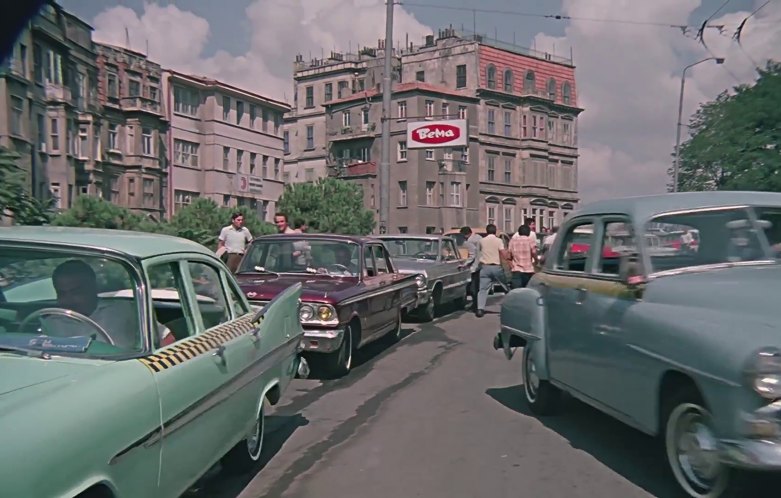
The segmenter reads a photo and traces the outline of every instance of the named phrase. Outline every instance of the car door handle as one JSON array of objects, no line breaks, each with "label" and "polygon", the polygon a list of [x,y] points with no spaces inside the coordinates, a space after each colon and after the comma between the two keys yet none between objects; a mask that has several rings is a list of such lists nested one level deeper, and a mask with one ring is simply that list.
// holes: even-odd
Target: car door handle
[{"label": "car door handle", "polygon": [[225,353],[225,349],[226,349],[223,345],[219,345],[213,355],[214,357],[218,357],[223,364],[226,362]]}]

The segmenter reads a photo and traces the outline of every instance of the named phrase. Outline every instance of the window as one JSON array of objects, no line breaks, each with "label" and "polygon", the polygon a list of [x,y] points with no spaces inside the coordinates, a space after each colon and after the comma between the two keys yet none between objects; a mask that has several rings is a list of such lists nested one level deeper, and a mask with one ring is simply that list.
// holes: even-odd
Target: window
[{"label": "window", "polygon": [[349,111],[343,111],[342,116],[342,126],[346,128],[351,126],[351,115]]},{"label": "window", "polygon": [[243,169],[243,163],[244,151],[239,149],[237,149],[236,160],[236,172],[241,173]]},{"label": "window", "polygon": [[223,102],[222,106],[223,116],[223,121],[228,121],[230,115],[231,101],[230,97],[226,96],[223,96],[222,100]]},{"label": "window", "polygon": [[513,227],[513,210],[514,210],[513,206],[503,206],[503,231],[508,234],[512,233],[515,231]]},{"label": "window", "polygon": [[273,113],[274,131],[274,135],[279,135],[279,129],[281,128],[282,124],[282,115],[279,113],[274,112],[276,113]]},{"label": "window", "polygon": [[[227,289],[229,298],[233,306],[234,318],[237,318],[245,315],[250,311],[247,306],[245,301],[242,297],[241,293],[237,291],[235,287],[230,284],[230,278]],[[265,220],[266,208],[266,201],[264,201],[261,208],[260,217],[261,220]]]},{"label": "window", "polygon": [[89,130],[87,125],[80,125],[78,133],[78,143],[77,157],[82,158],[87,158],[89,150]]},{"label": "window", "polygon": [[306,130],[306,149],[309,150],[314,149],[314,126],[312,125],[307,125]]},{"label": "window", "polygon": [[34,79],[36,83],[43,83],[43,69],[42,50],[40,45],[36,43],[33,47],[34,71]]},{"label": "window", "polygon": [[496,133],[495,132],[495,112],[492,108],[487,111],[487,133],[492,134]]},{"label": "window", "polygon": [[199,316],[205,329],[209,329],[217,326],[230,320],[230,311],[226,302],[222,286],[222,281],[220,277],[219,270],[207,264],[200,262],[189,262],[188,265],[191,279],[196,295],[196,300]]},{"label": "window", "polygon": [[547,223],[548,221],[547,227],[552,229],[555,225],[555,211],[548,211],[548,218]]},{"label": "window", "polygon": [[521,138],[527,138],[528,136],[527,117],[526,113],[521,116]]},{"label": "window", "polygon": [[511,70],[507,68],[504,72],[504,91],[510,93],[508,92],[512,92],[513,88],[513,74]]},{"label": "window", "polygon": [[426,149],[425,152],[425,159],[427,160],[431,160],[431,161],[435,160],[435,154],[434,149]]},{"label": "window", "polygon": [[557,139],[556,134],[556,121],[550,117],[547,122],[547,137],[548,141],[555,143]]},{"label": "window", "polygon": [[400,119],[405,119],[407,115],[407,106],[406,101],[400,101],[397,105],[397,117]]},{"label": "window", "polygon": [[283,132],[283,153],[285,154],[289,154],[290,152],[290,134],[287,130]]},{"label": "window", "polygon": [[333,84],[331,83],[326,83],[324,87],[324,101],[327,102],[333,99]]},{"label": "window", "polygon": [[407,159],[407,142],[405,141],[400,141],[398,144],[398,161],[406,161]]},{"label": "window", "polygon": [[552,100],[556,100],[556,83],[555,79],[551,78],[550,78],[548,82],[547,88],[548,98]]},{"label": "window", "polygon": [[312,168],[306,168],[305,171],[305,181],[308,182],[314,182],[315,178],[314,177],[314,169]]},{"label": "window", "polygon": [[369,122],[369,109],[364,107],[361,111],[361,123],[363,127],[364,127],[368,126]]},{"label": "window", "polygon": [[376,266],[376,270],[378,274],[385,274],[390,273],[391,267],[388,261],[386,252],[383,246],[375,244],[371,246]]},{"label": "window", "polygon": [[342,98],[346,96],[347,95],[347,91],[349,88],[349,83],[346,81],[339,81],[338,84],[337,90],[338,94],[338,98]]},{"label": "window", "polygon": [[274,158],[274,172],[273,179],[279,179],[281,160],[278,158]]},{"label": "window", "polygon": [[359,158],[361,162],[369,162],[371,159],[370,148],[368,147],[361,147],[359,150]]},{"label": "window", "polygon": [[174,88],[174,112],[184,114],[191,116],[196,116],[198,111],[199,103],[199,95],[197,90],[176,86]]},{"label": "window", "polygon": [[254,176],[256,172],[257,153],[251,152],[250,155],[250,169],[249,174]]},{"label": "window", "polygon": [[497,205],[495,204],[487,204],[487,224],[496,224],[496,215]]},{"label": "window", "polygon": [[114,151],[119,150],[118,142],[119,144],[118,135],[118,128],[119,128],[117,124],[110,124],[108,134],[108,144],[109,150]]},{"label": "window", "polygon": [[425,113],[426,117],[433,117],[434,115],[434,101],[432,100],[426,100],[425,103]]},{"label": "window", "polygon": [[465,106],[459,106],[458,111],[458,118],[463,120],[467,119],[467,107]]},{"label": "window", "polygon": [[490,153],[487,157],[487,170],[486,174],[487,174],[486,180],[490,182],[494,182],[495,180],[496,159],[496,155]]},{"label": "window", "polygon": [[458,65],[456,68],[456,88],[465,88],[467,85],[467,68],[465,64],[463,65]]},{"label": "window", "polygon": [[267,178],[268,176],[268,166],[269,156],[263,155],[262,158],[262,165],[261,174],[262,178]]},{"label": "window", "polygon": [[447,161],[449,161],[453,159],[453,149],[451,148],[445,148],[443,151],[443,159]]},{"label": "window", "polygon": [[227,171],[229,170],[230,158],[230,148],[224,146],[223,149],[223,170]]},{"label": "window", "polygon": [[585,272],[587,259],[593,245],[594,228],[592,223],[587,222],[573,225],[565,235],[564,242],[559,248],[559,253],[556,259],[555,264],[556,269],[566,271]]},{"label": "window", "polygon": [[191,203],[193,199],[199,197],[199,194],[196,192],[192,192],[179,190],[175,190],[174,195],[174,206],[175,212],[178,211]]},{"label": "window", "polygon": [[449,119],[449,113],[450,115],[449,108],[449,104],[445,102],[444,101],[441,105],[441,110],[443,120],[444,119]]},{"label": "window", "polygon": [[306,108],[310,108],[314,107],[314,90],[313,86],[307,86],[305,89],[305,106]]},{"label": "window", "polygon": [[532,138],[537,138],[539,137],[538,130],[538,122],[539,120],[537,115],[532,115]]},{"label": "window", "polygon": [[492,65],[488,65],[486,71],[487,87],[490,89],[496,89],[496,68]]},{"label": "window", "polygon": [[441,206],[445,206],[445,194],[446,194],[445,190],[445,186],[444,182],[439,182],[439,205]]},{"label": "window", "polygon": [[261,112],[261,129],[264,133],[268,131],[268,113],[267,111],[264,107]]},{"label": "window", "polygon": [[562,87],[562,100],[564,104],[570,104],[571,102],[571,87],[569,82],[565,82]]},{"label": "window", "polygon": [[400,226],[399,225],[398,230],[400,234],[404,234],[408,233],[408,227],[404,226]]},{"label": "window", "polygon": [[425,185],[426,190],[425,193],[425,201],[427,206],[434,206],[434,194],[435,182],[427,181]]},{"label": "window", "polygon": [[526,72],[524,83],[524,92],[528,94],[533,94],[535,89],[535,75],[533,71],[530,70]]},{"label": "window", "polygon": [[145,155],[150,156],[154,154],[153,147],[152,134],[152,130],[149,128],[142,128],[142,154]]},{"label": "window", "polygon": [[249,104],[249,127],[253,130],[255,126],[255,122],[257,115],[257,106],[253,104]]},{"label": "window", "polygon": [[423,71],[417,71],[416,74],[416,81],[423,82],[425,82],[425,72]]},{"label": "window", "polygon": [[59,122],[58,118],[51,118],[50,123],[50,131],[51,149],[54,153],[60,150]]},{"label": "window", "polygon": [[45,78],[47,83],[57,85],[62,85],[63,81],[62,62],[62,56],[52,50],[47,50],[46,53]]},{"label": "window", "polygon": [[510,158],[505,158],[504,182],[504,183],[511,184],[512,182],[512,165],[512,159]]},{"label": "window", "polygon": [[155,194],[154,189],[155,183],[153,179],[143,179],[143,206],[150,207],[154,206]]},{"label": "window", "polygon": [[127,181],[127,193],[128,197],[135,197],[136,193],[136,187],[135,178],[128,178]]},{"label": "window", "polygon": [[450,187],[451,185],[450,198],[450,205],[456,207],[462,207],[462,187],[460,182],[451,182]]},{"label": "window", "polygon": [[41,114],[37,114],[36,118],[37,130],[37,139],[38,141],[37,146],[41,152],[45,151],[46,145],[45,115]]},{"label": "window", "polygon": [[509,137],[513,136],[512,135],[512,131],[511,120],[512,115],[510,111],[505,111],[504,114],[504,136]]},{"label": "window", "polygon": [[364,250],[364,263],[363,268],[364,276],[369,277],[373,277],[377,275],[377,272],[371,248],[367,246]]},{"label": "window", "polygon": [[399,189],[399,207],[407,207],[407,181],[398,181]]},{"label": "window", "polygon": [[62,209],[63,205],[61,195],[61,188],[59,182],[51,182],[49,189],[51,195],[55,202],[54,207],[57,209]]},{"label": "window", "polygon": [[12,110],[11,129],[11,133],[18,136],[22,135],[23,124],[24,99],[14,96],[12,98]]},{"label": "window", "polygon": [[240,101],[237,100],[236,105],[236,123],[237,125],[241,125],[242,117],[243,119],[244,107],[244,103]]},{"label": "window", "polygon": [[138,80],[130,79],[128,87],[128,97],[136,97],[141,96],[141,85]]}]

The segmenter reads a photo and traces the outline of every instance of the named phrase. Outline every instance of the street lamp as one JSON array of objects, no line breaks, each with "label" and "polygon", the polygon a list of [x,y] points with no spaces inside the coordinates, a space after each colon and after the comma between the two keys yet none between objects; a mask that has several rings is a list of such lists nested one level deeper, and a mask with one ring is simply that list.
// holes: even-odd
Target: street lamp
[{"label": "street lamp", "polygon": [[713,60],[718,64],[724,64],[725,58],[709,57],[689,65],[684,68],[682,74],[679,101],[678,114],[676,130],[676,140],[675,153],[673,187],[673,192],[678,192],[678,181],[680,158],[680,143],[682,111],[686,72],[689,69],[701,63]]}]

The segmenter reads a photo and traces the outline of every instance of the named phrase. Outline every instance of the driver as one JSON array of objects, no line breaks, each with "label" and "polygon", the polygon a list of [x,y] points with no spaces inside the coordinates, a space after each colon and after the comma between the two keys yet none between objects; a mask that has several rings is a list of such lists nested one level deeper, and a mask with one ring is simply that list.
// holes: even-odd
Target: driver
[{"label": "driver", "polygon": [[[140,330],[138,323],[138,312],[135,300],[101,300],[98,295],[96,275],[92,267],[83,261],[73,259],[60,264],[52,273],[52,280],[57,296],[57,306],[77,312],[90,318],[103,328],[111,337],[117,347],[128,349],[139,349]],[[41,319],[42,325],[53,335],[63,337],[85,335],[86,330],[92,331],[88,325],[60,316],[52,316]],[[168,328],[157,322],[158,338],[161,345],[166,345],[176,341]],[[97,339],[106,341],[99,333]]]},{"label": "driver", "polygon": [[343,266],[348,269],[347,271],[343,271],[345,275],[353,275],[357,272],[352,262],[351,251],[345,246],[340,245],[333,248],[334,254],[335,264]]}]

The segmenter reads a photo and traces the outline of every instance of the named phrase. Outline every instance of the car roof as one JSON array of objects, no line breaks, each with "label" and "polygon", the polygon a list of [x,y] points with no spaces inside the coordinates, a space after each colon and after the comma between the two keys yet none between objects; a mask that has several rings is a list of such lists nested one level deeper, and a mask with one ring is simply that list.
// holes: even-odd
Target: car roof
[{"label": "car roof", "polygon": [[374,238],[381,239],[395,239],[399,238],[410,239],[433,240],[446,239],[451,239],[452,237],[446,234],[396,234],[390,235],[386,234],[384,235],[380,235],[374,236]]},{"label": "car roof", "polygon": [[659,214],[670,212],[710,208],[724,206],[735,206],[739,205],[781,207],[781,193],[767,192],[727,191],[709,191],[705,192],[688,192],[629,197],[598,201],[587,204],[575,212],[571,217],[587,215],[616,214],[627,214],[636,219],[644,220]]},{"label": "car roof", "polygon": [[256,236],[253,241],[264,240],[273,240],[277,239],[281,240],[293,238],[298,239],[327,240],[358,243],[365,243],[376,242],[376,239],[366,236],[356,236],[336,234],[320,233],[302,233],[297,232],[293,233],[275,234]]},{"label": "car roof", "polygon": [[143,232],[108,229],[42,226],[16,226],[0,228],[0,242],[11,241],[15,242],[54,245],[61,245],[100,250],[108,250],[141,259],[166,254],[184,252],[207,254],[214,256],[212,251],[198,243],[182,238],[172,236]]}]

